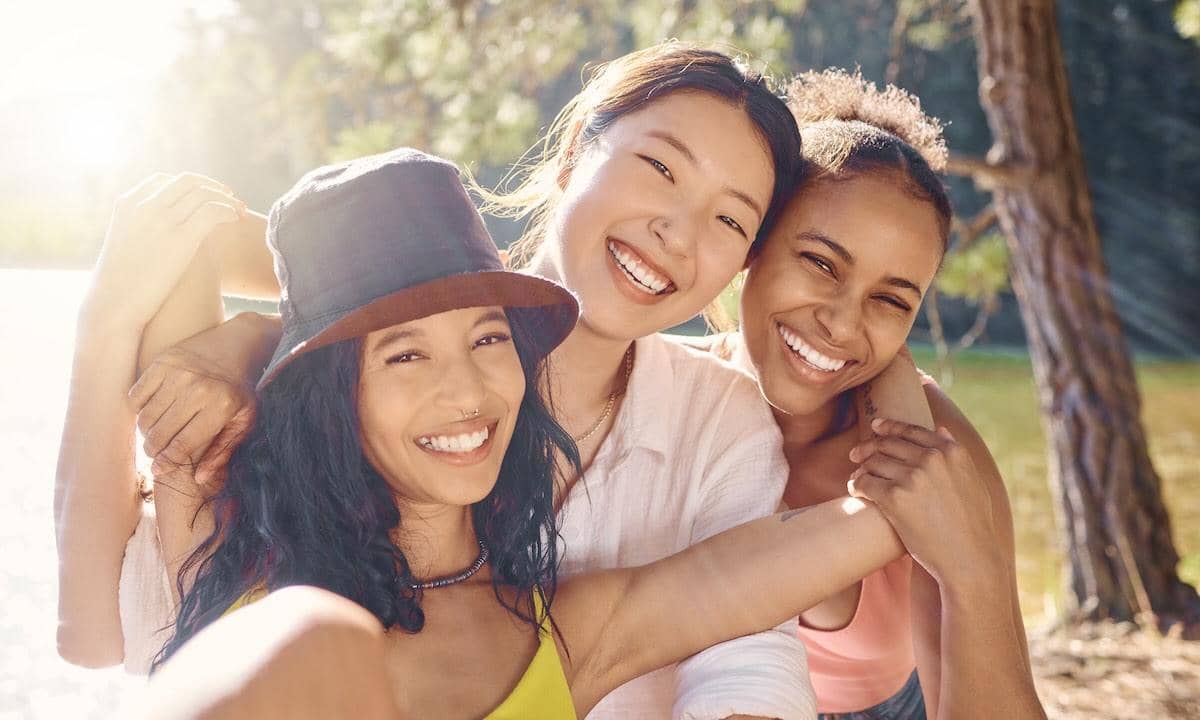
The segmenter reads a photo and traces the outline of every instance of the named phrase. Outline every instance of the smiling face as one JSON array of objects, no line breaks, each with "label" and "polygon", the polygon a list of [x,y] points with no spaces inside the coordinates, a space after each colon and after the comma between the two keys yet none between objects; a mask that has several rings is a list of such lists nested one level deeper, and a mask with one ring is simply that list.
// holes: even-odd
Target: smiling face
[{"label": "smiling face", "polygon": [[841,180],[819,180],[802,188],[785,210],[747,276],[741,300],[741,331],[765,397],[775,408],[792,415],[805,415],[819,411],[844,391],[865,382],[883,370],[901,348],[913,324],[916,311],[937,270],[943,252],[939,219],[931,203],[912,196],[892,174],[865,174]]},{"label": "smiling face", "polygon": [[690,319],[712,301],[742,266],[772,197],[774,174],[770,154],[757,129],[743,109],[706,93],[679,91],[621,117],[585,147],[572,170],[555,208],[543,260],[551,273],[579,296],[582,324],[602,336],[626,340],[648,335]]},{"label": "smiling face", "polygon": [[400,499],[409,503],[466,506],[484,499],[495,485],[527,385],[506,315],[500,306],[449,311],[370,333],[364,338],[358,404],[364,450],[371,463],[395,489]]}]

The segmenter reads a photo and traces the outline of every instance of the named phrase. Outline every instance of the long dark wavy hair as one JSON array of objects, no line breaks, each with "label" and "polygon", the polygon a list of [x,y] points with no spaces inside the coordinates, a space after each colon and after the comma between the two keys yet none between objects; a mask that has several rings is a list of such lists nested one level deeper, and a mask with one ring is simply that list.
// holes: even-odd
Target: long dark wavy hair
[{"label": "long dark wavy hair", "polygon": [[[185,562],[176,581],[182,598],[173,636],[155,658],[153,672],[189,639],[221,616],[248,592],[301,584],[321,587],[354,601],[374,614],[384,627],[416,633],[425,625],[420,595],[405,555],[391,540],[403,521],[391,486],[368,460],[363,451],[357,405],[362,338],[320,348],[294,360],[261,392],[256,422],[229,461],[227,482],[207,503],[211,508],[215,529]],[[540,392],[543,361],[534,354],[525,320],[510,312],[511,333],[526,377],[526,390],[495,488],[471,509],[478,538],[489,548],[493,587],[498,601],[524,622],[537,628],[548,614],[556,585],[557,537],[552,500],[556,452],[570,468],[580,471],[579,453],[569,434],[556,422]],[[540,587],[545,599],[543,613],[536,613],[532,593]],[[186,593],[182,579],[194,570],[197,578]]]}]

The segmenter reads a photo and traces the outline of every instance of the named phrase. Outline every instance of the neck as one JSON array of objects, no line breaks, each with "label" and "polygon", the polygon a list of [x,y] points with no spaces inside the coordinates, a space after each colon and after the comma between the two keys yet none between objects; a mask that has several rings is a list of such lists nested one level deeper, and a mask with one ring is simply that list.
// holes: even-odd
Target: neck
[{"label": "neck", "polygon": [[[623,360],[631,344],[631,340],[607,337],[596,332],[587,324],[585,307],[584,315],[571,333],[551,354],[547,368],[554,414],[557,420],[573,434],[585,431],[623,381]],[[561,284],[561,279],[551,260],[543,250],[535,256],[529,268],[537,275]]]},{"label": "neck", "polygon": [[788,414],[772,406],[772,411],[783,436],[785,454],[808,447],[829,430],[836,414],[837,404],[836,398],[812,412],[804,414]]},{"label": "neck", "polygon": [[478,557],[480,550],[469,506],[439,505],[400,502],[403,529],[396,530],[393,539],[405,555],[414,578],[419,582],[457,574],[472,564]]},{"label": "neck", "polygon": [[[785,454],[806,448],[829,430],[837,412],[837,399],[835,398],[812,412],[804,414],[790,414],[772,406],[772,412],[783,436]],[[757,379],[757,372],[739,332],[734,334],[730,361]]]}]

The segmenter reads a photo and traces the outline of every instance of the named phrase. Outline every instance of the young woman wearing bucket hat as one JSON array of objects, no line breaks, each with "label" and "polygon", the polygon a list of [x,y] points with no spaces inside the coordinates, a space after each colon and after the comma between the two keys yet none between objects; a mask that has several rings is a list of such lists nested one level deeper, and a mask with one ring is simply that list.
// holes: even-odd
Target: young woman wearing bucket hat
[{"label": "young woman wearing bucket hat", "polygon": [[[273,208],[269,234],[283,291],[283,337],[258,388],[261,411],[229,464],[227,479],[213,497],[195,505],[196,523],[208,536],[184,564],[178,622],[150,697],[152,717],[247,717],[264,709],[294,717],[372,717],[375,711],[406,717],[576,717],[624,681],[724,640],[763,630],[898,556],[903,550],[883,516],[871,506],[849,499],[753,521],[646,566],[556,578],[553,507],[554,459],[579,465],[572,441],[548,413],[538,391],[541,360],[572,328],[576,306],[571,295],[547,280],[505,271],[451,164],[407,149],[311,172]],[[146,252],[158,217],[195,207],[141,202],[140,192],[114,221],[86,310],[77,369],[88,390],[110,398],[121,392],[121,373],[96,373],[96,366],[133,365],[140,334],[185,263],[213,223],[237,212],[233,202],[213,189],[191,234],[197,241],[157,251],[164,273],[145,289],[116,285]],[[73,392],[70,427],[106,419]],[[128,459],[113,455],[97,473],[133,473]],[[107,339],[103,358],[85,338],[103,330]],[[186,277],[175,297],[190,294]]]}]

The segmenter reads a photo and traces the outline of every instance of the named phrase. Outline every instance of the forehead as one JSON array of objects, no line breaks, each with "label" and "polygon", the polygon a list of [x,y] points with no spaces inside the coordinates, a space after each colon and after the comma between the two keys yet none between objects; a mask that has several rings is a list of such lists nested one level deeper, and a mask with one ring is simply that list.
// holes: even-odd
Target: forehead
[{"label": "forehead", "polygon": [[676,91],[618,118],[602,137],[612,143],[652,141],[656,134],[665,133],[681,140],[695,156],[702,171],[768,199],[773,188],[774,170],[769,148],[759,129],[742,107],[709,93],[693,91]]},{"label": "forehead", "polygon": [[886,176],[860,175],[838,180],[819,180],[802,187],[787,206],[771,236],[774,245],[779,240],[794,243],[798,234],[811,231],[819,232],[846,248],[855,258],[856,266],[912,276],[913,281],[924,287],[930,282],[941,260],[943,250],[940,223],[932,203],[915,196],[895,179]]},{"label": "forehead", "polygon": [[452,310],[396,324],[368,333],[365,338],[365,348],[369,351],[389,345],[398,340],[418,338],[435,338],[447,336],[459,336],[472,330],[493,323],[507,323],[507,317],[502,306],[485,306]]}]

